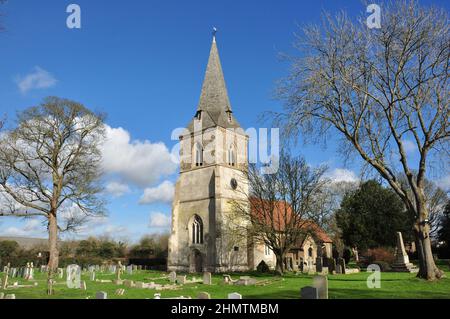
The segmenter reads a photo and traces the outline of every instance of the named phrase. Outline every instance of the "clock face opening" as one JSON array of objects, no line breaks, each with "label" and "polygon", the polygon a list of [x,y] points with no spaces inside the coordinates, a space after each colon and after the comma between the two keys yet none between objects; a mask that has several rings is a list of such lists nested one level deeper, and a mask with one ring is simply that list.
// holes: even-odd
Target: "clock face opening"
[{"label": "clock face opening", "polygon": [[238,184],[237,180],[234,178],[232,178],[230,182],[230,184],[232,188],[233,189],[235,190],[237,188]]}]

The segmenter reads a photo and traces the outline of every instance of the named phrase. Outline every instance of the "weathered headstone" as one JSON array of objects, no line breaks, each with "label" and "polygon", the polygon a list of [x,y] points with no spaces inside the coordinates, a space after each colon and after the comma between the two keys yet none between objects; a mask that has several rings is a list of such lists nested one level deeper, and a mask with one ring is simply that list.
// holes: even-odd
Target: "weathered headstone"
[{"label": "weathered headstone", "polygon": [[95,271],[91,271],[93,272],[90,272],[90,279],[91,281],[95,281],[96,274]]},{"label": "weathered headstone", "polygon": [[242,295],[236,292],[228,294],[228,299],[242,299]]},{"label": "weathered headstone", "polygon": [[128,265],[126,269],[127,269],[127,273],[128,275],[132,275],[133,273],[133,266],[132,265]]},{"label": "weathered headstone", "polygon": [[171,283],[175,283],[176,281],[177,276],[176,272],[173,271],[169,273],[169,280]]},{"label": "weathered headstone", "polygon": [[103,291],[99,291],[101,292],[97,292],[96,295],[96,299],[107,299],[107,293]]},{"label": "weathered headstone", "polygon": [[316,288],[308,286],[301,288],[301,298],[304,299],[318,299],[318,291]]},{"label": "weathered headstone", "polygon": [[81,284],[81,268],[80,266],[75,264],[70,264],[72,265],[68,265],[66,271],[67,275],[66,284],[67,282],[67,287],[71,289],[79,289]]},{"label": "weathered headstone", "polygon": [[212,283],[211,277],[211,273],[209,272],[204,272],[203,275],[203,284],[207,285],[211,285]]},{"label": "weathered headstone", "polygon": [[313,287],[317,289],[318,293],[318,298],[321,299],[328,299],[328,280],[326,276],[314,276],[313,281]]},{"label": "weathered headstone", "polygon": [[81,281],[80,285],[80,289],[83,290],[87,290],[86,282],[85,281]]},{"label": "weathered headstone", "polygon": [[205,292],[200,292],[197,297],[197,299],[211,299],[211,297],[209,293]]}]

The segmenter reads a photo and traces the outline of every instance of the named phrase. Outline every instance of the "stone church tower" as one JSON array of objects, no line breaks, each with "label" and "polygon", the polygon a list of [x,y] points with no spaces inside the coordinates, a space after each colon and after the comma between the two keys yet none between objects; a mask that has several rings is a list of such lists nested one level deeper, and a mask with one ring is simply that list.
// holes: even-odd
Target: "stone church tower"
[{"label": "stone church tower", "polygon": [[175,194],[172,207],[172,228],[169,243],[168,270],[188,272],[198,272],[207,271],[216,272],[248,269],[247,250],[247,242],[244,236],[236,236],[231,221],[231,206],[234,201],[247,200],[248,184],[244,172],[247,167],[248,157],[247,151],[248,139],[233,114],[228,96],[215,38],[213,38],[205,76],[197,109],[191,121],[180,138],[180,175],[175,187]]}]

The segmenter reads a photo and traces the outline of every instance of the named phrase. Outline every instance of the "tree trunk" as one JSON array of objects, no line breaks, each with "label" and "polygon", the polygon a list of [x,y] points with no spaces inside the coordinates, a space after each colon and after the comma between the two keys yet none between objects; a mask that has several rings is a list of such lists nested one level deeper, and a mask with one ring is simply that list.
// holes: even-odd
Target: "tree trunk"
[{"label": "tree trunk", "polygon": [[443,276],[443,272],[436,266],[432,253],[431,242],[429,235],[429,225],[424,225],[426,226],[419,225],[418,229],[415,232],[419,262],[419,271],[417,277],[432,281],[433,280],[439,279]]},{"label": "tree trunk", "polygon": [[47,292],[50,296],[53,292],[53,282],[54,276],[57,270],[59,261],[58,240],[58,229],[57,222],[56,213],[50,213],[48,219],[49,244],[49,254],[48,271],[47,288]]},{"label": "tree trunk", "polygon": [[284,264],[283,260],[284,254],[280,253],[275,253],[276,259],[276,271],[279,275],[283,275],[284,271]]},{"label": "tree trunk", "polygon": [[416,222],[414,229],[416,240],[416,244],[418,253],[419,263],[419,271],[417,277],[432,281],[433,280],[440,279],[444,274],[436,265],[433,257],[431,245],[430,232],[430,225],[428,221],[428,212],[424,203],[418,203],[417,207],[418,211]]}]

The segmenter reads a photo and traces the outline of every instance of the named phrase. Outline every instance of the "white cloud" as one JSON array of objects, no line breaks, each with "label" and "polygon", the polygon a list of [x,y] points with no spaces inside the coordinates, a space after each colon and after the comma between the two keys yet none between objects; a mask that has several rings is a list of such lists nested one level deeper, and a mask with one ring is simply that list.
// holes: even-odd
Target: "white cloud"
[{"label": "white cloud", "polygon": [[359,179],[356,174],[352,171],[347,169],[337,168],[336,168],[326,175],[326,177],[330,179],[334,182],[357,182],[360,180]]},{"label": "white cloud", "polygon": [[32,237],[40,237],[45,236],[46,232],[41,220],[34,218],[35,219],[30,219],[22,226],[24,227],[19,227],[11,226],[1,231],[1,235],[4,236],[9,236]]},{"label": "white cloud", "polygon": [[157,202],[166,203],[171,203],[174,195],[174,186],[172,182],[168,181],[164,181],[159,185],[155,187],[151,188],[145,188],[144,193],[139,200],[139,204],[149,204]]},{"label": "white cloud", "polygon": [[171,224],[171,218],[168,216],[162,213],[158,212],[152,212],[150,216],[150,222],[149,227],[164,228],[169,227]]},{"label": "white cloud", "polygon": [[53,87],[58,81],[47,71],[38,66],[35,66],[32,72],[26,75],[22,76],[17,76],[16,81],[19,89],[23,94],[33,89],[43,89]]},{"label": "white cloud", "polygon": [[108,183],[105,188],[106,192],[110,194],[115,197],[120,197],[130,192],[130,189],[128,185],[122,183],[116,182],[113,181]]},{"label": "white cloud", "polygon": [[173,174],[176,170],[177,166],[165,144],[161,142],[153,143],[147,140],[143,141],[138,140],[132,141],[129,132],[122,128],[113,128],[106,126],[106,142],[102,145],[103,161],[103,167],[106,172],[110,174],[116,174],[126,181],[137,185],[143,187],[151,185],[158,181],[161,177]]},{"label": "white cloud", "polygon": [[413,153],[417,150],[417,146],[416,143],[411,140],[402,140],[402,144],[404,149],[406,153]]},{"label": "white cloud", "polygon": [[440,179],[436,181],[436,183],[438,186],[439,187],[446,191],[450,191],[450,175],[446,175],[448,176],[443,177]]}]

